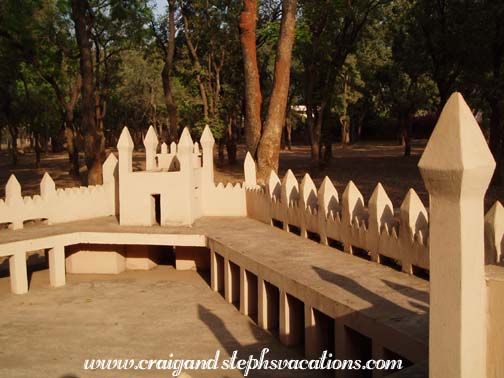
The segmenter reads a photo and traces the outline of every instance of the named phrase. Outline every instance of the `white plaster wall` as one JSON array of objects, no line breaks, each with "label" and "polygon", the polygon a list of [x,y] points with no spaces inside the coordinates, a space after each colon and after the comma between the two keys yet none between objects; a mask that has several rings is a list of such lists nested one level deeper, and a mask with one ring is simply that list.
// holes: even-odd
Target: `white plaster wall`
[{"label": "white plaster wall", "polygon": [[188,217],[189,201],[189,194],[190,188],[182,178],[182,172],[131,172],[126,174],[122,174],[120,178],[120,221],[121,225],[138,225],[149,226],[155,224],[155,218],[154,207],[152,199],[152,194],[160,194],[161,198],[161,224],[170,224],[185,223]]},{"label": "white plaster wall", "polygon": [[10,196],[6,201],[0,200],[0,223],[8,223],[14,226],[14,229],[23,228],[23,222],[31,220],[45,219],[50,223],[62,223],[71,221],[82,220],[106,216],[114,215],[115,211],[115,187],[108,185],[79,187],[46,191],[44,195],[36,195],[32,197],[26,196],[22,198],[20,194],[16,196]]}]

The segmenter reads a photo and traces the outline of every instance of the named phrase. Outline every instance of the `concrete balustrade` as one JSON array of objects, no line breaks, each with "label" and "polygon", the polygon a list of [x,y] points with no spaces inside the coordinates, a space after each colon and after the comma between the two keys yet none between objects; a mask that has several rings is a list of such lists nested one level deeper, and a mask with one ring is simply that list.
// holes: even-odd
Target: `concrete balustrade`
[{"label": "concrete balustrade", "polygon": [[415,191],[411,189],[407,194],[400,208],[399,222],[395,222],[393,206],[382,185],[377,185],[370,199],[368,209],[364,205],[363,196],[353,182],[349,182],[340,201],[337,191],[329,178],[325,177],[318,191],[308,173],[304,177],[300,186],[290,169],[281,182],[276,173],[272,171],[265,187],[260,187],[254,184],[254,162],[250,156],[245,161],[245,171],[248,175],[246,189],[248,216],[267,224],[281,224],[285,231],[298,233],[302,237],[316,240],[325,245],[329,244],[329,239],[340,242],[343,251],[352,254],[355,248],[367,251],[372,261],[380,262],[382,256],[392,259],[400,263],[403,271],[412,275],[414,267],[429,270],[429,257],[427,241],[428,235],[428,220],[427,212]]}]

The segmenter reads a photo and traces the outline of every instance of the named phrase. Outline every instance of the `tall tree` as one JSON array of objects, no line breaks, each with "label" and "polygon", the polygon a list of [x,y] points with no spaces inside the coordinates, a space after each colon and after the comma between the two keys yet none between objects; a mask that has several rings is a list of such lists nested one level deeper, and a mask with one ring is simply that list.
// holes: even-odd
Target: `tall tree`
[{"label": "tall tree", "polygon": [[466,40],[463,36],[470,37],[467,33],[473,20],[467,14],[472,14],[473,2],[467,2],[455,0],[440,0],[435,2],[423,0],[419,0],[410,8],[412,13],[407,14],[404,20],[409,27],[409,33],[413,36],[411,47],[419,53],[419,60],[423,61],[437,87],[439,96],[438,111],[439,113],[452,92],[460,87],[459,80],[467,63],[468,53]]},{"label": "tall tree", "polygon": [[[338,92],[342,91],[344,87],[337,89],[337,83],[342,73],[342,69],[349,54],[355,52],[366,25],[375,16],[385,0],[363,0],[351,2],[340,2],[308,0],[303,0],[303,22],[308,30],[309,35],[302,47],[303,62],[305,69],[305,83],[304,98],[307,109],[307,122],[310,138],[313,164],[317,165],[321,156],[321,141],[324,125],[330,117]],[[344,122],[349,121],[344,117]]]},{"label": "tall tree", "polygon": [[187,11],[183,9],[182,14],[184,29],[184,34],[187,47],[192,61],[194,66],[195,76],[196,81],[198,85],[202,104],[203,108],[203,118],[208,119],[210,114],[209,111],[209,104],[206,85],[205,84],[203,76],[203,68],[196,48],[193,43],[193,40],[189,26]]},{"label": "tall tree", "polygon": [[466,45],[473,47],[467,53],[468,64],[465,73],[464,81],[469,83],[467,91],[475,92],[475,88],[479,88],[477,93],[481,95],[487,106],[483,109],[487,116],[490,134],[489,145],[497,164],[493,181],[500,184],[504,183],[504,27],[503,23],[504,13],[504,3],[492,1],[482,1],[476,3],[471,13],[472,17],[471,22],[466,24],[466,32],[464,38]]},{"label": "tall tree", "polygon": [[96,185],[102,183],[102,163],[105,153],[105,141],[102,129],[98,129],[96,121],[94,90],[94,77],[92,47],[92,18],[90,6],[88,0],[72,0],[72,16],[75,26],[75,33],[80,55],[80,71],[82,79],[81,94],[81,100],[82,126],[85,131],[85,159],[88,170],[88,185]]},{"label": "tall tree", "polygon": [[271,170],[278,171],[279,155],[282,131],[285,122],[286,108],[288,98],[292,52],[295,36],[297,0],[282,0],[282,18],[278,43],[277,46],[273,84],[273,88],[268,107],[268,111],[259,143],[257,156],[258,166],[258,176],[264,178],[268,176]]},{"label": "tall tree", "polygon": [[261,115],[261,111],[262,97],[260,83],[259,70],[257,61],[256,40],[257,10],[257,0],[244,0],[244,6],[240,16],[240,31],[241,29],[240,39],[242,51],[244,71],[245,95],[245,117],[246,149],[254,156],[256,156],[257,148],[260,139],[262,126]]},{"label": "tall tree", "polygon": [[175,48],[175,22],[176,0],[168,0],[168,36],[166,45],[162,44],[165,55],[165,62],[162,73],[163,88],[165,101],[167,109],[169,121],[169,142],[177,140],[178,130],[177,110],[177,106],[173,95],[172,82],[171,76],[173,71]]},{"label": "tall tree", "polygon": [[227,0],[199,1],[184,2],[181,7],[181,22],[183,30],[181,34],[185,45],[180,50],[177,71],[188,84],[192,92],[199,95],[199,103],[197,108],[201,113],[191,125],[193,131],[196,135],[202,131],[205,125],[209,125],[218,143],[219,149],[219,161],[223,161],[226,145],[229,152],[228,157],[231,163],[234,159],[236,138],[237,134],[236,130],[238,117],[241,107],[241,83],[242,71],[235,68],[240,62],[236,59],[239,45],[237,32],[238,26],[238,14],[239,10],[235,2],[231,2]]},{"label": "tall tree", "polygon": [[240,17],[241,42],[244,65],[246,99],[245,103],[247,147],[250,152],[257,155],[258,169],[258,180],[264,180],[272,170],[278,170],[282,131],[285,123],[286,109],[288,99],[293,46],[295,38],[295,32],[297,5],[297,0],[282,0],[282,15],[276,50],[273,84],[264,125],[261,129],[260,109],[262,100],[257,59],[255,31],[257,15],[257,3],[253,1],[244,1],[244,7]]},{"label": "tall tree", "polygon": [[61,108],[64,132],[71,165],[70,173],[79,175],[79,167],[77,141],[78,132],[74,122],[74,111],[80,90],[80,79],[76,66],[76,45],[70,29],[72,27],[69,18],[70,11],[66,2],[52,0],[39,3],[35,2],[27,4],[23,8],[19,8],[17,2],[11,1],[4,3],[8,10],[9,17],[19,21],[12,23],[6,18],[1,24],[0,34],[9,41],[18,54],[22,55],[24,62],[50,85],[53,89]]}]

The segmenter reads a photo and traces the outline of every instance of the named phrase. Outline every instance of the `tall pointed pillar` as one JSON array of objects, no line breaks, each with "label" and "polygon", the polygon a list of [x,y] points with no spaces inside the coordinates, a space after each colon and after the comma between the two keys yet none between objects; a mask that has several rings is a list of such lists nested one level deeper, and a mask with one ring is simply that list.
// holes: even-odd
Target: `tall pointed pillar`
[{"label": "tall pointed pillar", "polygon": [[118,170],[119,174],[119,178],[118,182],[119,188],[119,220],[122,225],[130,223],[131,224],[132,217],[128,215],[127,209],[128,203],[128,187],[130,184],[130,178],[133,171],[132,163],[134,143],[128,130],[127,127],[124,127],[120,136],[117,146],[119,157],[119,166]]},{"label": "tall pointed pillar", "polygon": [[120,137],[118,141],[117,147],[119,155],[119,176],[124,173],[128,173],[133,171],[132,166],[132,159],[133,155],[134,143],[132,138],[127,127],[124,127],[121,133]]},{"label": "tall pointed pillar", "polygon": [[14,174],[11,174],[7,183],[5,187],[5,204],[13,209],[16,209],[16,212],[12,220],[11,228],[14,230],[21,229],[23,228],[23,200],[21,186]]},{"label": "tall pointed pillar", "polygon": [[183,224],[191,224],[194,220],[194,209],[196,205],[193,200],[195,196],[194,173],[193,153],[194,145],[188,128],[186,126],[181,135],[177,148],[177,154],[180,164],[180,185],[186,187],[187,196],[180,200],[185,202],[183,209]]},{"label": "tall pointed pillar", "polygon": [[252,157],[250,153],[250,152],[247,151],[246,156],[244,162],[244,169],[245,187],[250,188],[254,188],[257,186],[256,167],[255,162]]},{"label": "tall pointed pillar", "polygon": [[200,141],[203,151],[203,174],[205,182],[208,184],[214,185],[214,178],[213,155],[213,150],[215,142],[214,138],[210,129],[207,124],[201,136]]},{"label": "tall pointed pillar", "polygon": [[146,156],[146,170],[151,171],[157,168],[156,159],[157,147],[159,143],[157,134],[153,126],[150,126],[144,140],[144,144]]},{"label": "tall pointed pillar", "polygon": [[420,171],[430,196],[430,287],[429,378],[469,378],[486,376],[486,301],[484,259],[484,228],[483,199],[495,167],[495,163],[480,128],[460,93],[454,93],[445,106],[419,163]]}]

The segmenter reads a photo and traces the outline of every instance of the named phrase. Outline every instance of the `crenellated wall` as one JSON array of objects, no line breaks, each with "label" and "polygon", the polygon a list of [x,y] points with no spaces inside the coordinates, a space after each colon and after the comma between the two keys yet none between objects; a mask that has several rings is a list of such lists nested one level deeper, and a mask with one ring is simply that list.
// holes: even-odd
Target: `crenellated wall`
[{"label": "crenellated wall", "polygon": [[[329,178],[325,177],[318,190],[309,174],[305,174],[300,184],[289,169],[283,179],[279,179],[275,172],[271,173],[265,186],[258,186],[255,181],[255,163],[249,154],[245,163],[246,181],[247,216],[267,224],[281,222],[283,229],[287,231],[299,230],[302,237],[317,235],[321,243],[326,245],[333,241],[339,242],[345,252],[353,254],[355,247],[367,251],[372,261],[379,262],[383,257],[392,259],[401,266],[403,272],[413,274],[416,267],[429,271],[429,229],[428,212],[414,189],[409,190],[398,210],[395,210],[389,197],[381,184],[377,184],[366,206],[363,196],[355,184],[351,180],[347,185],[341,197]],[[504,245],[504,208],[498,200],[485,216],[485,253],[486,264],[503,264],[502,250]]]},{"label": "crenellated wall", "polygon": [[[410,188],[401,205],[396,219],[392,203],[382,185],[378,184],[372,194],[367,207],[361,193],[354,183],[350,181],[341,197],[329,178],[325,177],[318,190],[309,174],[305,175],[300,185],[289,169],[282,181],[272,172],[265,187],[260,187],[254,184],[254,179],[249,179],[246,196],[248,216],[268,224],[280,221],[284,230],[298,229],[302,237],[313,237],[315,233],[323,244],[329,244],[333,241],[339,241],[345,251],[352,254],[356,248],[368,251],[371,260],[378,262],[384,257],[393,259],[401,264],[403,271],[412,274],[414,266],[424,269],[429,269],[428,238],[428,218],[427,211],[415,191]],[[252,167],[245,170],[253,176],[255,167],[253,160],[249,156],[246,163]]]},{"label": "crenellated wall", "polygon": [[7,183],[5,201],[0,200],[0,224],[6,224],[12,229],[22,229],[24,222],[35,220],[43,220],[50,224],[81,220],[113,215],[116,211],[115,191],[117,159],[112,153],[103,165],[103,185],[57,189],[53,180],[48,173],[44,174],[40,184],[40,195],[22,197],[22,188],[15,175],[11,175]]},{"label": "crenellated wall", "polygon": [[6,201],[0,200],[0,224],[6,224],[12,229],[23,229],[23,222],[34,220],[42,220],[50,223],[59,223],[113,215],[117,215],[121,225],[134,225],[149,226],[157,224],[166,225],[182,224],[189,225],[202,216],[246,216],[245,191],[243,184],[228,185],[214,183],[213,151],[215,142],[209,128],[205,128],[201,140],[202,152],[198,142],[193,142],[188,129],[184,130],[178,144],[172,143],[168,153],[168,146],[163,143],[158,154],[159,143],[155,130],[151,126],[144,140],[146,163],[146,170],[134,171],[132,162],[134,145],[128,130],[124,128],[118,143],[119,161],[114,154],[110,154],[103,166],[103,185],[95,186],[58,189],[47,172],[40,183],[41,194],[31,197],[22,197],[20,184],[13,174],[6,185]]}]

